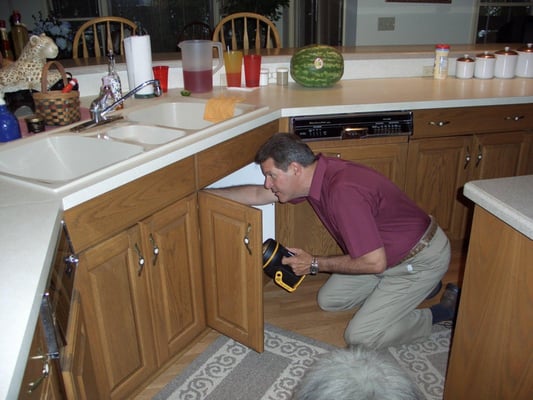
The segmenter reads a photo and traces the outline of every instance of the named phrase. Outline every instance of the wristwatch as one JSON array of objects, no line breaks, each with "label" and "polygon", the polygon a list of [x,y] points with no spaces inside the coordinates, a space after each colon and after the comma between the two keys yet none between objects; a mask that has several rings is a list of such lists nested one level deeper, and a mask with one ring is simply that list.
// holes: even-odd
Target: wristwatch
[{"label": "wristwatch", "polygon": [[311,262],[310,269],[310,275],[316,275],[319,271],[318,261],[316,257],[313,257]]}]

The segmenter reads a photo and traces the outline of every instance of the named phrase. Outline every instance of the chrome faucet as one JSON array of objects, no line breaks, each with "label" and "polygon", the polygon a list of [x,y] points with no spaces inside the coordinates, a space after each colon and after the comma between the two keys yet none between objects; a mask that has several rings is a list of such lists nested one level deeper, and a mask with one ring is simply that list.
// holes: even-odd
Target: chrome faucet
[{"label": "chrome faucet", "polygon": [[90,107],[90,111],[92,122],[97,123],[107,119],[106,114],[114,110],[127,99],[145,87],[151,84],[154,86],[154,93],[156,97],[161,96],[162,92],[161,88],[160,81],[156,79],[152,79],[144,82],[139,85],[117,100],[108,106],[106,106],[106,101],[109,94],[105,92],[97,98],[92,102]]}]

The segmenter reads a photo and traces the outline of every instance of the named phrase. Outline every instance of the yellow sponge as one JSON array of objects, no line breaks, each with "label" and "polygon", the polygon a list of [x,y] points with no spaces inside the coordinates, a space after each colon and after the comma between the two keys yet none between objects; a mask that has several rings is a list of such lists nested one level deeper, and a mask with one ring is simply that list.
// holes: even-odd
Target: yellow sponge
[{"label": "yellow sponge", "polygon": [[235,104],[243,101],[243,98],[221,96],[209,99],[206,105],[204,113],[204,120],[206,120],[215,123],[221,122],[234,116]]}]

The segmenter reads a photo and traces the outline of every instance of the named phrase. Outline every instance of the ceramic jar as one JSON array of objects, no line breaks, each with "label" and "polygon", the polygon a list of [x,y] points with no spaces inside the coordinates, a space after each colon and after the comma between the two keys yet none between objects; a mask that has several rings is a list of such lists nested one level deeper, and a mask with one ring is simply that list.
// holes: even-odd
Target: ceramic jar
[{"label": "ceramic jar", "polygon": [[494,77],[495,63],[496,59],[494,54],[492,54],[487,51],[476,55],[474,74],[475,78],[482,79],[490,79]]},{"label": "ceramic jar", "polygon": [[533,78],[533,43],[529,43],[524,47],[517,49],[518,57],[515,73],[516,77]]},{"label": "ceramic jar", "polygon": [[513,78],[515,73],[516,66],[518,57],[518,53],[512,50],[508,46],[501,50],[495,52],[495,58],[496,56],[494,75],[497,78]]},{"label": "ceramic jar", "polygon": [[466,53],[464,56],[457,59],[456,62],[456,78],[463,79],[469,79],[473,77],[474,73],[475,64],[475,60]]}]

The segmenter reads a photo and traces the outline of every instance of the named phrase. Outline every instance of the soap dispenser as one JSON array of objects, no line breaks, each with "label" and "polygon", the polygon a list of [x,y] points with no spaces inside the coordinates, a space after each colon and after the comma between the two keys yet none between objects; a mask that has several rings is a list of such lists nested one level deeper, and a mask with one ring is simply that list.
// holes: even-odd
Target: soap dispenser
[{"label": "soap dispenser", "polygon": [[17,118],[9,111],[3,98],[0,97],[0,142],[6,142],[17,139],[21,138],[20,128],[18,122]]},{"label": "soap dispenser", "polygon": [[[115,58],[114,54],[111,49],[108,54],[108,74],[102,79],[104,87],[105,85],[109,86],[113,95],[114,100],[119,100],[122,96],[122,92],[121,81],[119,76],[115,69]],[[122,109],[123,105],[121,104],[115,108],[118,109]]]}]

